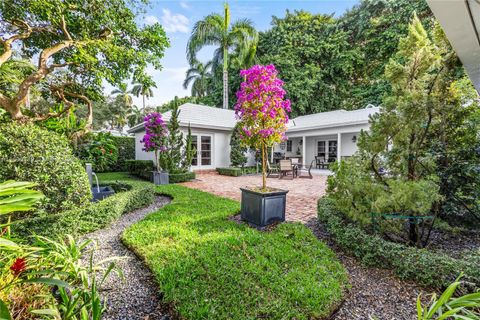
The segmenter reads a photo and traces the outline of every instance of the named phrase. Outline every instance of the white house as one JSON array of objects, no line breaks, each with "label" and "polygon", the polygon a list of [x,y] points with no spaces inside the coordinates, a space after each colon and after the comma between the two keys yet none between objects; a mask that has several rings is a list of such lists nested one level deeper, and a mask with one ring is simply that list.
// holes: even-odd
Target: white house
[{"label": "white house", "polygon": [[[369,128],[369,116],[379,111],[377,107],[368,108],[351,111],[339,110],[308,115],[290,119],[286,134],[289,140],[274,147],[274,154],[284,158],[298,158],[304,164],[310,164],[316,157],[320,157],[327,161],[333,161],[353,155],[357,151],[356,141],[361,131]],[[230,163],[230,141],[231,133],[237,121],[233,110],[229,110],[187,103],[179,107],[180,111],[179,118],[181,130],[186,137],[188,125],[190,125],[197,153],[192,166],[192,170],[203,170],[214,169],[218,167],[228,167]],[[141,141],[145,132],[143,122],[131,128],[128,132],[135,134],[136,146],[136,160],[153,160],[153,153],[143,151]],[[254,155],[249,153],[249,165],[254,165]],[[172,112],[168,112],[163,115],[167,121],[170,117]]]}]

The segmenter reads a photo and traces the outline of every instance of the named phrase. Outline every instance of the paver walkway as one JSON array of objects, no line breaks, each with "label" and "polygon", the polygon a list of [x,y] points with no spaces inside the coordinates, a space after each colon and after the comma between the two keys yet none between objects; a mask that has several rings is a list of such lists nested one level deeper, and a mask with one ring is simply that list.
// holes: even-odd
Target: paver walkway
[{"label": "paver walkway", "polygon": [[[312,179],[297,178],[292,180],[290,179],[267,178],[267,185],[271,187],[288,190],[287,198],[286,221],[297,221],[305,223],[312,218],[317,216],[317,200],[325,194],[327,176],[321,175],[314,175]],[[240,187],[253,186],[260,186],[262,182],[261,175],[252,175],[236,177],[225,176],[214,173],[197,173],[197,180],[183,183],[185,186],[201,190],[236,200],[240,200],[241,194]]]}]

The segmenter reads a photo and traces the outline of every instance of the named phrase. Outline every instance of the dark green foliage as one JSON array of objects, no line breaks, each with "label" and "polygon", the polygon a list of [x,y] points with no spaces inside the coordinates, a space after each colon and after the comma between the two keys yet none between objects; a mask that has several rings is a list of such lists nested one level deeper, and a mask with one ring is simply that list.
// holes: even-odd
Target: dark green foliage
[{"label": "dark green foliage", "polygon": [[113,142],[116,146],[118,151],[118,156],[116,164],[108,171],[128,171],[126,165],[126,161],[129,160],[135,159],[135,138],[131,137],[121,137],[113,136]]},{"label": "dark green foliage", "polygon": [[399,39],[407,34],[408,25],[415,11],[428,30],[432,27],[433,15],[425,0],[396,0],[392,1],[362,0],[361,2],[339,18],[337,22],[337,28],[348,34],[348,41],[361,57],[354,69],[354,73],[351,82],[350,91],[353,107],[363,107],[370,103],[376,105],[381,104],[383,95],[390,92],[390,85],[383,77],[386,64],[391,56],[396,52]]},{"label": "dark green foliage", "polygon": [[110,133],[92,133],[86,136],[84,142],[76,147],[76,155],[85,163],[91,163],[93,171],[98,172],[105,172],[112,171],[118,160],[118,150],[113,137]]},{"label": "dark green foliage", "polygon": [[133,175],[142,179],[150,181],[152,180],[152,171],[154,171],[154,162],[151,160],[127,160],[125,163],[127,171],[128,172]]},{"label": "dark green foliage", "polygon": [[318,201],[318,213],[319,221],[326,226],[329,233],[340,247],[355,256],[365,265],[392,269],[400,279],[413,280],[422,285],[439,289],[445,288],[457,278],[460,274],[464,274],[464,279],[468,285],[464,289],[472,292],[480,288],[480,270],[478,263],[480,256],[474,254],[464,259],[455,259],[444,254],[390,242],[378,236],[369,234],[337,209],[333,200],[325,196]]},{"label": "dark green foliage", "polygon": [[184,143],[183,134],[180,130],[180,123],[178,118],[181,111],[179,109],[177,104],[171,111],[171,116],[168,122],[167,126],[168,130],[168,134],[166,138],[166,146],[167,150],[160,153],[160,165],[162,169],[170,173],[176,173],[184,171],[181,166],[182,160],[182,155],[183,147]]},{"label": "dark green foliage", "polygon": [[7,180],[28,181],[38,183],[38,189],[42,191],[46,197],[39,207],[51,213],[83,206],[89,203],[92,196],[87,175],[82,163],[75,157],[69,143],[65,137],[30,124],[26,125],[21,125],[14,123],[5,123],[0,125],[0,180]]},{"label": "dark green foliage", "polygon": [[183,170],[188,171],[192,165],[192,161],[194,157],[197,152],[196,148],[194,148],[193,144],[193,140],[191,130],[190,123],[188,127],[187,136],[185,142],[185,146],[182,158],[183,158],[182,162],[182,166]]},{"label": "dark green foliage", "polygon": [[242,169],[240,168],[235,167],[231,167],[229,168],[216,168],[216,170],[220,175],[235,176],[235,177],[243,175],[242,174]]},{"label": "dark green foliage", "polygon": [[56,234],[62,235],[66,234],[79,235],[94,231],[104,227],[110,224],[123,214],[127,213],[150,204],[153,202],[155,193],[153,185],[146,182],[136,181],[123,177],[121,182],[110,181],[103,179],[100,173],[99,178],[102,184],[111,185],[118,193],[103,200],[88,205],[82,208],[76,208],[54,214],[25,219],[17,221],[12,225],[12,232],[17,236],[25,238],[32,234],[42,235],[51,237]]},{"label": "dark green foliage", "polygon": [[325,319],[341,304],[348,281],[346,271],[328,246],[317,239],[308,228],[299,223],[284,223],[267,232],[261,232],[244,224],[228,219],[239,212],[240,204],[235,201],[178,185],[157,186],[156,192],[172,196],[172,202],[127,229],[122,238],[123,242],[144,260],[155,276],[165,303],[173,305],[183,319],[229,319],[233,320],[258,319]]},{"label": "dark green foliage", "polygon": [[361,107],[352,104],[348,101],[351,94],[351,86],[350,79],[353,77],[356,65],[360,63],[361,57],[356,46],[350,45],[348,32],[340,30],[336,25],[336,21],[331,15],[313,14],[303,11],[296,11],[292,13],[287,11],[286,16],[282,18],[273,17],[272,28],[261,34],[258,51],[258,57],[262,64],[274,64],[279,72],[279,76],[285,83],[285,88],[292,103],[292,117],[343,108],[350,108]]},{"label": "dark green foliage", "polygon": [[195,172],[186,172],[182,173],[170,173],[169,176],[169,183],[179,183],[188,181],[192,180],[196,178],[196,176]]},{"label": "dark green foliage", "polygon": [[248,149],[241,144],[240,136],[239,135],[239,131],[240,129],[238,124],[237,124],[234,129],[231,136],[230,143],[230,157],[231,165],[235,167],[242,167],[246,164],[247,160],[247,158],[246,153]]}]

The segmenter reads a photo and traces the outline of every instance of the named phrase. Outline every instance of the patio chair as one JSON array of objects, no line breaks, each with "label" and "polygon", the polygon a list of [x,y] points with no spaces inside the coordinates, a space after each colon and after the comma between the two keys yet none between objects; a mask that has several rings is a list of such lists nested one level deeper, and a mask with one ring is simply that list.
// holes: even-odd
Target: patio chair
[{"label": "patio chair", "polygon": [[316,160],[313,160],[309,166],[304,165],[300,166],[299,167],[297,176],[299,177],[297,178],[303,178],[312,179],[313,177],[311,173],[311,170],[316,162]]},{"label": "patio chair", "polygon": [[267,163],[267,178],[270,177],[280,177],[280,173],[279,168],[277,165],[272,165],[268,160]]},{"label": "patio chair", "polygon": [[326,167],[327,165],[328,167],[328,165],[325,160],[325,157],[315,156],[315,160],[316,168],[318,169],[322,169]]},{"label": "patio chair", "polygon": [[282,179],[284,177],[291,175],[292,179],[295,177],[295,173],[294,168],[290,159],[288,160],[280,160],[279,165],[280,163],[280,179]]}]

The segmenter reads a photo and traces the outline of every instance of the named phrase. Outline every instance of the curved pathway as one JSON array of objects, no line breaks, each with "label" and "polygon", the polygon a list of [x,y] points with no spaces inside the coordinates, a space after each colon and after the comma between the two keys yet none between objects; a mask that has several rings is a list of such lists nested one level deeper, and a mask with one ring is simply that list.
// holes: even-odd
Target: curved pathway
[{"label": "curved pathway", "polygon": [[122,244],[121,239],[122,232],[131,225],[170,202],[168,197],[158,196],[152,204],[144,208],[139,209],[124,215],[108,227],[86,235],[82,238],[88,239],[92,239],[97,246],[94,256],[94,261],[97,262],[112,256],[122,257],[123,259],[117,264],[122,270],[127,281],[122,281],[117,275],[112,273],[102,286],[101,291],[102,298],[106,299],[106,309],[102,319],[117,320],[133,320],[140,319],[145,320],[162,319],[170,319],[161,311],[161,296],[154,278],[144,263]]}]

